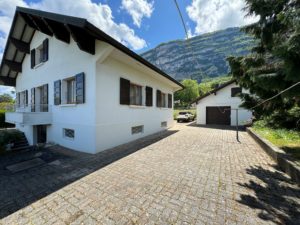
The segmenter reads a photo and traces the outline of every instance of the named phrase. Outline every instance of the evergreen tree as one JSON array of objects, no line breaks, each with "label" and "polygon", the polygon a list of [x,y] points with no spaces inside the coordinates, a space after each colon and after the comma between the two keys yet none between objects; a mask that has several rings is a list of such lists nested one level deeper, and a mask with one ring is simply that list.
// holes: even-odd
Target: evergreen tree
[{"label": "evergreen tree", "polygon": [[[260,17],[259,21],[243,28],[244,31],[254,36],[258,41],[257,46],[253,48],[252,54],[244,57],[229,57],[228,59],[232,74],[241,86],[250,90],[250,94],[243,94],[242,97],[244,101],[243,106],[247,108],[251,108],[263,99],[269,98],[283,90],[300,81],[300,0],[246,0],[246,9],[249,15],[255,15]],[[280,96],[255,109],[255,116],[268,118],[270,123],[283,126],[290,127],[300,126],[300,110],[299,106],[300,100],[300,84]]]}]

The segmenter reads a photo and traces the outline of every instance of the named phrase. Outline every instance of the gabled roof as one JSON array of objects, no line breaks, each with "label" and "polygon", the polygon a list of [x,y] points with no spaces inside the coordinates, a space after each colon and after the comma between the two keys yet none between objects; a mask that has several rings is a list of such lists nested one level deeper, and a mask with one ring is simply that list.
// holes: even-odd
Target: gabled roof
[{"label": "gabled roof", "polygon": [[211,95],[212,94],[216,94],[217,92],[218,91],[236,82],[236,80],[234,79],[232,80],[231,80],[218,86],[218,87],[208,92],[202,96],[201,96],[190,103],[193,104],[191,103],[195,103],[197,104],[200,100],[205,98]]},{"label": "gabled roof", "polygon": [[15,86],[16,80],[18,73],[22,72],[22,63],[27,53],[30,54],[30,44],[36,30],[41,32],[50,36],[54,36],[59,40],[70,44],[70,35],[74,39],[80,49],[91,54],[95,54],[95,40],[98,40],[106,42],[148,67],[179,86],[183,89],[183,85],[155,66],[114,39],[96,27],[85,19],[53,13],[25,8],[17,7],[16,10],[13,21],[4,52],[2,61],[0,67],[0,82],[8,86]]}]

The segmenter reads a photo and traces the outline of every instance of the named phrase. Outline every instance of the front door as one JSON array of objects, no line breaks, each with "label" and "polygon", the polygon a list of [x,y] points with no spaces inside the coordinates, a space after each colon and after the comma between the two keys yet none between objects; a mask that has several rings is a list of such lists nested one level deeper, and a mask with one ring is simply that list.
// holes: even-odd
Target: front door
[{"label": "front door", "polygon": [[37,130],[37,143],[46,143],[47,137],[47,126],[45,125],[38,125],[36,126]]}]

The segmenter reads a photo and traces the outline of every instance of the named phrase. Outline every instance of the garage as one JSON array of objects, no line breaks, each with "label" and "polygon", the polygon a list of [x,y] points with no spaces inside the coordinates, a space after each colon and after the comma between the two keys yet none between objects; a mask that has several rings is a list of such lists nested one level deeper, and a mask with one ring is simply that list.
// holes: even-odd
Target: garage
[{"label": "garage", "polygon": [[231,107],[229,106],[221,106],[219,107],[215,106],[213,107],[206,107],[206,124],[211,125],[231,125]]}]

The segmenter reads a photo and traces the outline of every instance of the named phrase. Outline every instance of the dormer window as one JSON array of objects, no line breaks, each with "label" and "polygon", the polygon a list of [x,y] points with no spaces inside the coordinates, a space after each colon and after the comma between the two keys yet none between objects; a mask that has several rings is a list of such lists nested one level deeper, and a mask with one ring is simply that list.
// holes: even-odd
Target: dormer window
[{"label": "dormer window", "polygon": [[42,44],[41,44],[36,48],[31,50],[31,67],[32,69],[45,62],[48,61],[48,39],[45,39]]}]

